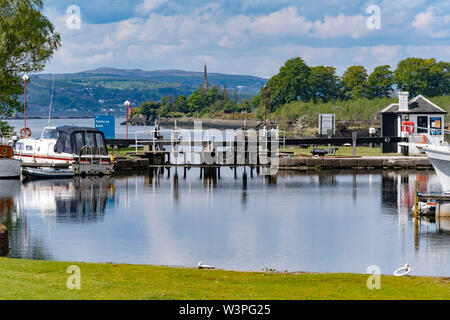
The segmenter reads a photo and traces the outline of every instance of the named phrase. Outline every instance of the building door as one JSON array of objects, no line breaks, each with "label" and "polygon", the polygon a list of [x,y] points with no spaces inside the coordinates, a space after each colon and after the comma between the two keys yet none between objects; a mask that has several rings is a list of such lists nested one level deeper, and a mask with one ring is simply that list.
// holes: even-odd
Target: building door
[{"label": "building door", "polygon": [[[383,114],[382,117],[382,136],[385,137],[398,137],[398,127],[397,116],[394,114]],[[385,153],[398,153],[398,144],[396,143],[388,143],[384,142],[386,143],[382,143],[382,152]]]}]

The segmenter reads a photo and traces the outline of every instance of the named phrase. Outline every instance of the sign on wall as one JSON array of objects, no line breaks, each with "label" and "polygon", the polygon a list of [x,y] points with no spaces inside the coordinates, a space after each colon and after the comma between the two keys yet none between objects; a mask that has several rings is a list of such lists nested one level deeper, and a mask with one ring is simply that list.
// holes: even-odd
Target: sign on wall
[{"label": "sign on wall", "polygon": [[104,133],[106,139],[115,139],[115,117],[112,115],[98,115],[96,116],[95,117],[95,128],[100,131]]},{"label": "sign on wall", "polygon": [[334,135],[335,133],[335,114],[319,114],[319,135],[322,136]]},{"label": "sign on wall", "polygon": [[431,135],[442,135],[442,122],[440,117],[435,117],[437,118],[430,118],[430,123],[431,129],[430,131]]}]

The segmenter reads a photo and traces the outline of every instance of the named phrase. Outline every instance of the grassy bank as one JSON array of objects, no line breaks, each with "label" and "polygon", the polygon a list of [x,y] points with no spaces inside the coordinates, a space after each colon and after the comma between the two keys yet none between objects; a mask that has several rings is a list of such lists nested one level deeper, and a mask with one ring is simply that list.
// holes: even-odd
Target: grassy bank
[{"label": "grassy bank", "polygon": [[[366,286],[368,275],[344,274],[290,274],[238,272],[145,266],[104,264],[91,264],[56,262],[19,260],[0,258],[0,299],[220,299],[367,299],[450,299],[450,280],[442,278],[418,277],[408,277],[400,278],[383,276],[381,282],[381,290],[368,290]],[[81,270],[81,290],[67,290],[66,283],[70,275],[65,272],[71,264],[77,264]]]},{"label": "grassy bank", "polygon": [[[358,156],[400,156],[400,154],[383,154],[381,148],[377,147],[378,148],[362,147],[357,147],[356,154]],[[307,148],[293,147],[280,148],[280,151],[288,152],[292,152],[296,155],[306,155],[311,156],[311,151],[316,148],[328,149],[328,146],[319,146],[317,147],[311,147]],[[353,156],[353,147],[347,146],[340,146],[336,152],[335,156]]]},{"label": "grassy bank", "polygon": [[[398,98],[383,98],[370,100],[363,98],[353,100],[340,101],[320,102],[315,104],[312,102],[293,102],[283,106],[275,112],[274,117],[282,121],[296,121],[300,118],[303,117],[306,124],[313,125],[317,125],[318,114],[336,113],[336,120],[373,120],[379,117],[379,112],[392,103],[398,103]],[[434,97],[429,100],[445,110],[450,112],[450,96]],[[446,115],[446,122],[450,121],[450,116]]]}]

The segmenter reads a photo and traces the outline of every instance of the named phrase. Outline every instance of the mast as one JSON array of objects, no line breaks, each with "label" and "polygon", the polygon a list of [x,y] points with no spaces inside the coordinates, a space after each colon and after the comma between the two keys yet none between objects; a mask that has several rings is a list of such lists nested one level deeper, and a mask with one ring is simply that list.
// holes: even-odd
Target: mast
[{"label": "mast", "polygon": [[50,126],[51,119],[52,105],[54,91],[55,79],[53,79],[53,83],[52,88],[51,96],[49,108],[48,125],[46,126]]}]

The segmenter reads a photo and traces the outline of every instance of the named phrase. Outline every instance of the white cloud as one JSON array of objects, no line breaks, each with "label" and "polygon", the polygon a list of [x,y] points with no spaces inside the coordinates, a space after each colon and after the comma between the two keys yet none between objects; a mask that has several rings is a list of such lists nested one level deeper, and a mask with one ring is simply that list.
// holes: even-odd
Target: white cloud
[{"label": "white cloud", "polygon": [[359,16],[346,16],[341,14],[336,17],[327,15],[322,21],[314,21],[314,29],[312,35],[319,38],[324,39],[334,38],[341,37],[349,37],[355,39],[360,38],[369,33],[369,30],[366,25],[367,17]]},{"label": "white cloud", "polygon": [[430,6],[424,11],[417,14],[412,24],[413,28],[417,31],[430,37],[434,39],[441,39],[446,38],[450,36],[450,14],[444,15],[439,15],[439,9]]},{"label": "white cloud", "polygon": [[167,2],[169,0],[144,0],[141,4],[137,6],[135,12],[139,15],[147,14],[147,13],[151,12]]},{"label": "white cloud", "polygon": [[[73,72],[105,66],[126,68],[159,69],[180,69],[201,70],[203,64],[207,64],[212,72],[247,74],[269,77],[278,71],[280,67],[288,59],[299,55],[312,65],[328,65],[337,67],[339,72],[343,72],[348,65],[361,64],[369,69],[380,64],[390,64],[394,66],[401,59],[411,55],[429,57],[445,60],[450,56],[449,47],[432,43],[428,46],[417,42],[414,46],[400,42],[389,45],[385,44],[383,39],[371,42],[377,36],[392,36],[384,24],[382,31],[375,33],[366,28],[366,15],[329,15],[316,19],[307,19],[296,7],[286,7],[267,14],[253,15],[228,15],[220,5],[214,3],[179,15],[166,15],[154,12],[146,15],[108,24],[91,24],[83,22],[81,30],[67,30],[65,22],[66,17],[48,7],[47,14],[62,35],[63,46],[45,71],[52,72]],[[436,11],[425,11],[423,16],[417,14],[413,26],[422,33],[432,32],[434,36],[446,37],[434,28],[450,23],[449,18]],[[430,19],[438,17],[440,24],[432,23]],[[412,21],[406,25],[413,29]]]}]

